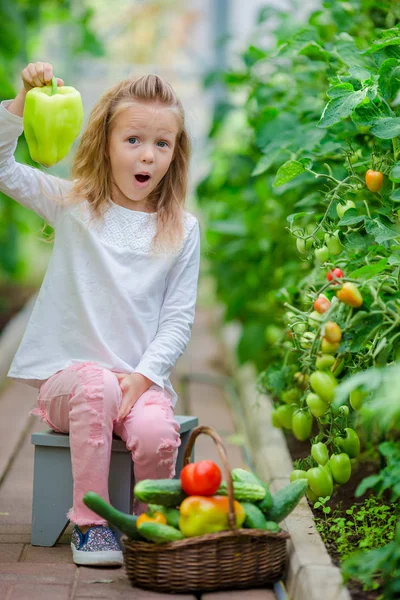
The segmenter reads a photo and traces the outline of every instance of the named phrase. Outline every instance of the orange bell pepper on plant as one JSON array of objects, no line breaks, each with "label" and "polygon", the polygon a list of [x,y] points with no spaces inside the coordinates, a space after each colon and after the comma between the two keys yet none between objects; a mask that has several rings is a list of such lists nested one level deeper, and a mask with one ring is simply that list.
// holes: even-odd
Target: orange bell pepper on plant
[{"label": "orange bell pepper on plant", "polygon": [[[180,504],[180,511],[179,528],[185,537],[193,537],[222,531],[230,528],[228,519],[229,507],[228,497],[224,496],[189,496]],[[242,505],[234,499],[234,508],[236,519],[236,527],[240,528],[245,520],[245,511]]]}]

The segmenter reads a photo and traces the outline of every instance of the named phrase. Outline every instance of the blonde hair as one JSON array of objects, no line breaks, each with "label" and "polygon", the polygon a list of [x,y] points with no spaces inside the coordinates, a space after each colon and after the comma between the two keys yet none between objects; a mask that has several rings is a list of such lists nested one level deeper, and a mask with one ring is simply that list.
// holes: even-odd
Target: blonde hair
[{"label": "blonde hair", "polygon": [[157,228],[153,243],[153,248],[157,243],[164,247],[176,249],[184,238],[183,213],[187,189],[190,152],[190,140],[185,124],[184,108],[170,84],[157,75],[150,74],[136,78],[128,78],[114,85],[103,95],[93,109],[79,144],[73,163],[71,172],[73,183],[72,188],[65,202],[77,204],[87,199],[92,217],[98,219],[103,217],[106,210],[110,205],[111,191],[111,168],[108,149],[110,134],[116,116],[132,102],[156,102],[175,111],[178,121],[178,132],[175,145],[174,156],[166,174],[155,189],[147,199],[149,208],[157,214]]}]

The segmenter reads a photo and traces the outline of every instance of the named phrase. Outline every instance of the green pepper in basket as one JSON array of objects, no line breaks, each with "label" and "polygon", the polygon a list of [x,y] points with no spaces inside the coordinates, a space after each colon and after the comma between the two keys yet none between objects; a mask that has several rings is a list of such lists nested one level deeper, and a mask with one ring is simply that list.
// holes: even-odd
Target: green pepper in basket
[{"label": "green pepper in basket", "polygon": [[[179,528],[185,537],[193,537],[217,532],[229,529],[229,522],[228,518],[229,510],[229,502],[228,497],[222,496],[204,497],[206,496],[189,496],[184,500],[180,506],[180,511]],[[246,516],[245,511],[241,504],[234,500],[234,508],[236,519],[236,527],[241,528]]]},{"label": "green pepper in basket", "polygon": [[53,77],[51,86],[37,87],[30,89],[26,96],[23,118],[24,126],[24,131],[30,154],[33,160],[47,167],[51,166],[63,159],[69,152],[73,143],[80,132],[84,116],[83,107],[80,93],[74,87],[64,86],[57,87],[57,78]]}]

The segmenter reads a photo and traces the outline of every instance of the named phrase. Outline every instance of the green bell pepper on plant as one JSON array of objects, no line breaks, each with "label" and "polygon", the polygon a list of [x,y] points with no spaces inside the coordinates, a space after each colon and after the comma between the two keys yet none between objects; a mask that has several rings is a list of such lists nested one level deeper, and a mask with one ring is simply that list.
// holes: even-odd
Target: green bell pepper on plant
[{"label": "green bell pepper on plant", "polygon": [[316,394],[310,391],[306,398],[306,403],[312,415],[318,418],[322,417],[326,413],[328,409],[328,403],[326,402]]},{"label": "green bell pepper on plant", "polygon": [[321,371],[317,370],[311,374],[310,379],[310,383],[312,388],[315,393],[319,395],[322,399],[329,403],[333,401],[337,384],[335,377],[328,371]]},{"label": "green bell pepper on plant", "polygon": [[37,87],[30,89],[26,95],[23,117],[24,131],[30,154],[33,160],[47,167],[51,166],[63,159],[69,152],[73,143],[80,132],[84,116],[83,107],[80,93],[74,87],[64,86],[57,87],[56,77],[53,77],[51,86]]},{"label": "green bell pepper on plant", "polygon": [[312,468],[307,471],[307,477],[309,486],[314,494],[318,497],[330,497],[333,492],[333,484],[332,477],[324,467],[320,466],[318,467]]},{"label": "green bell pepper on plant", "polygon": [[300,441],[304,441],[310,438],[312,430],[313,418],[311,414],[308,409],[302,409],[296,411],[293,416],[292,421],[292,430],[295,437]]},{"label": "green bell pepper on plant", "polygon": [[348,482],[350,478],[351,474],[351,462],[349,457],[345,452],[340,454],[333,454],[329,461],[329,467],[333,477],[334,481],[339,484],[344,484]]},{"label": "green bell pepper on plant", "polygon": [[319,465],[323,466],[328,462],[329,458],[328,450],[327,447],[324,443],[320,442],[312,445],[311,450],[311,454],[314,459]]},{"label": "green bell pepper on plant", "polygon": [[338,447],[348,454],[350,458],[355,458],[359,455],[360,451],[360,442],[358,434],[351,428],[345,428],[345,436],[336,436],[335,441]]}]

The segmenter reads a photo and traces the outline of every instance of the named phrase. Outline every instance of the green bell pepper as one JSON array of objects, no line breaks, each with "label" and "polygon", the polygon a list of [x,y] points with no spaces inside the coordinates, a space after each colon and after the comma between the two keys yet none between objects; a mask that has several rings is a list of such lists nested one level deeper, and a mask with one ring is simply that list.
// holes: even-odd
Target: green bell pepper
[{"label": "green bell pepper", "polygon": [[69,152],[73,143],[80,132],[84,116],[81,94],[73,87],[63,86],[57,87],[57,78],[53,77],[51,86],[37,87],[30,89],[26,96],[23,118],[24,131],[30,154],[33,160],[47,167],[51,166],[63,159]]}]

